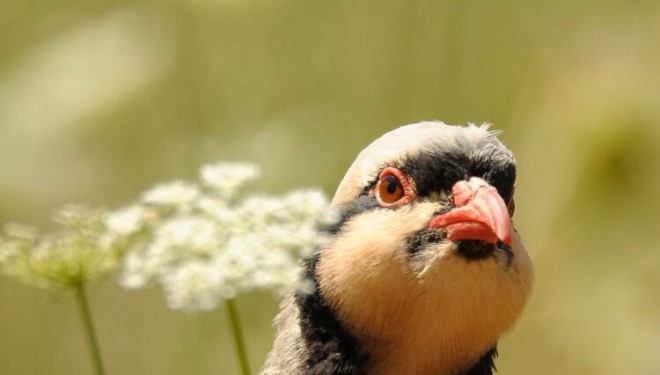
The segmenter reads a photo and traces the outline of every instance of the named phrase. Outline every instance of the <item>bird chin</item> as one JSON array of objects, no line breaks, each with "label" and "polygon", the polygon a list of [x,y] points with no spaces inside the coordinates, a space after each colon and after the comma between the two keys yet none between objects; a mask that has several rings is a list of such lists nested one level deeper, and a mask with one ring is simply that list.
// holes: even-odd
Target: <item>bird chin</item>
[{"label": "bird chin", "polygon": [[[502,252],[508,260],[512,248],[498,239],[489,227],[482,225],[476,229],[469,224],[482,224],[480,223],[461,223],[451,224],[458,225],[465,230],[463,232],[457,231],[452,232],[452,228],[448,227],[438,228],[434,228],[430,225],[412,236],[408,246],[408,250],[414,257],[429,251],[437,253],[439,252],[444,254],[447,247],[453,249],[449,253],[455,254],[467,260],[472,261],[481,260],[498,257],[498,253]],[[451,238],[458,237],[459,239]]]},{"label": "bird chin", "polygon": [[472,264],[493,264],[499,269],[503,271],[508,271],[515,262],[515,257],[514,252],[511,247],[500,242],[494,244],[477,240],[464,240],[456,242],[445,240],[434,242],[427,242],[423,246],[419,247],[417,252],[411,257],[411,268],[421,281],[429,274],[440,272],[450,259],[457,259],[459,263],[452,262],[453,267],[468,267]]},{"label": "bird chin", "polygon": [[463,257],[467,259],[473,260],[477,260],[485,258],[491,256],[496,249],[496,244],[478,240],[462,240],[455,243],[456,253]]},{"label": "bird chin", "polygon": [[509,267],[513,261],[513,252],[511,246],[507,245],[500,241],[496,243],[492,243],[479,240],[463,240],[455,243],[455,253],[469,261],[477,261],[492,258],[501,262],[503,266]]},{"label": "bird chin", "polygon": [[[509,264],[512,256],[512,247],[494,237],[477,235],[475,236],[465,236],[458,240],[452,240],[449,230],[442,228],[437,229],[428,227],[414,234],[408,244],[408,252],[414,256],[416,256],[427,251],[445,253],[447,247],[452,249],[451,253],[470,261],[482,260],[490,258],[505,258]],[[494,236],[489,228],[488,232]]]}]

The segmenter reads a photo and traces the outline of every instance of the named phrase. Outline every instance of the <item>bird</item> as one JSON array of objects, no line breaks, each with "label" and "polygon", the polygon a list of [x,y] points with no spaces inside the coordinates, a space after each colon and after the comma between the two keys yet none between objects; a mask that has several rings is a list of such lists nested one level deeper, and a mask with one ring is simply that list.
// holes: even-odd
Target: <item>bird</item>
[{"label": "bird", "polygon": [[533,266],[519,234],[513,226],[516,161],[511,151],[498,140],[498,132],[489,130],[490,125],[448,125],[439,121],[427,121],[399,127],[384,134],[361,151],[340,182],[331,204],[338,220],[320,229],[326,239],[312,254],[301,261],[306,288],[298,287],[284,298],[275,321],[275,342],[259,375],[489,375],[496,371],[497,344],[502,335],[509,331],[522,313],[533,285]]}]

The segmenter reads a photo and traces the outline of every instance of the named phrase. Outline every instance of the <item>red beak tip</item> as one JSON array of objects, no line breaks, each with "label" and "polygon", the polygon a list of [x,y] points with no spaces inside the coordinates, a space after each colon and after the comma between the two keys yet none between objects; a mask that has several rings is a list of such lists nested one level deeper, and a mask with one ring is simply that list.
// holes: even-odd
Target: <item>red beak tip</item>
[{"label": "red beak tip", "polygon": [[499,240],[503,243],[509,246],[511,246],[511,245],[513,241],[513,229],[510,220],[509,221],[506,226],[505,224],[504,228],[497,228],[500,230],[496,230],[495,233]]}]

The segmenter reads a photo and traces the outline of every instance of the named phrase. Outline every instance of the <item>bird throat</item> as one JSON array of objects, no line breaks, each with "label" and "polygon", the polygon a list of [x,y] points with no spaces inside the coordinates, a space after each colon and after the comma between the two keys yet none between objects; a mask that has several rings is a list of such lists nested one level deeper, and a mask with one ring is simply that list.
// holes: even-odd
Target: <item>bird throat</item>
[{"label": "bird throat", "polygon": [[311,293],[297,295],[296,299],[300,314],[299,320],[306,356],[304,361],[305,375],[320,375],[324,374],[349,375],[491,375],[494,367],[494,358],[497,352],[494,346],[482,351],[465,350],[461,345],[444,345],[436,340],[436,346],[431,342],[421,344],[413,339],[420,336],[412,331],[407,336],[403,328],[398,334],[375,337],[359,333],[357,329],[348,326],[322,296],[315,274],[318,256],[306,260],[306,273],[317,286],[316,290]]}]

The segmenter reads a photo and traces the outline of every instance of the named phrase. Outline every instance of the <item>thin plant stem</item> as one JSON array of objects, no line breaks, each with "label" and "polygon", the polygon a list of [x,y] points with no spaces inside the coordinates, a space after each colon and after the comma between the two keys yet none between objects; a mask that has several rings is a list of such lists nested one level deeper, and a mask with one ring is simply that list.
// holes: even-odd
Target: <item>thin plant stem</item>
[{"label": "thin plant stem", "polygon": [[94,366],[95,372],[96,375],[103,375],[105,374],[102,362],[101,355],[92,319],[91,311],[89,305],[85,287],[81,282],[75,286],[76,296],[83,326],[86,336],[88,345]]},{"label": "thin plant stem", "polygon": [[240,321],[235,302],[233,299],[227,299],[226,302],[228,313],[235,346],[240,365],[242,375],[251,375],[250,371],[248,358],[243,333],[241,327]]}]

